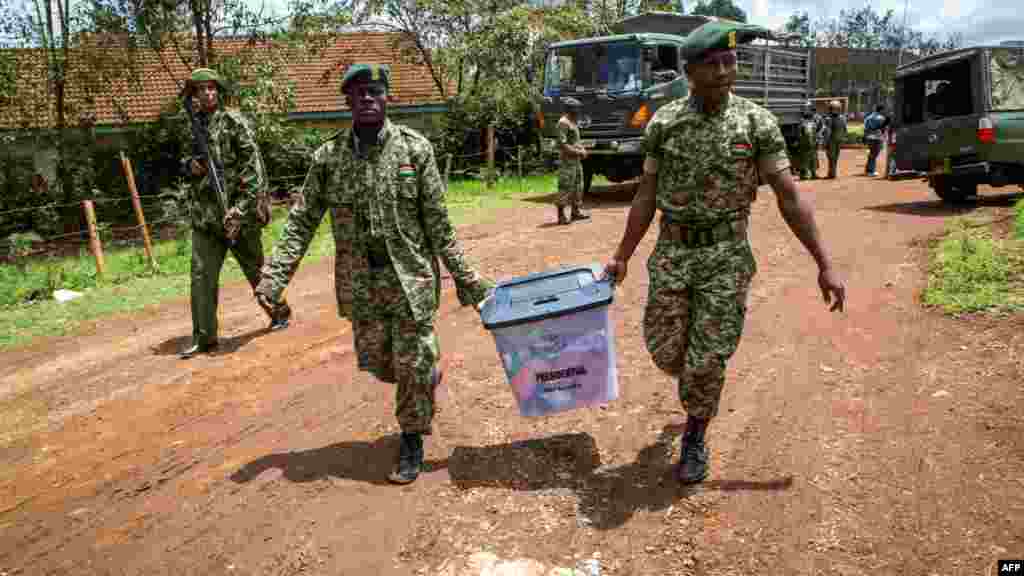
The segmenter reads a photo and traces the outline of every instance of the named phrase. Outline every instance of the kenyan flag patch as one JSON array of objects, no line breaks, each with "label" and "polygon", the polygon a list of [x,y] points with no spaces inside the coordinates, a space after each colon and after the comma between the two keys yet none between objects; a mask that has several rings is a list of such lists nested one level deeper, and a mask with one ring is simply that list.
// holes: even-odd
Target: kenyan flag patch
[{"label": "kenyan flag patch", "polygon": [[752,153],[752,148],[751,144],[744,142],[734,142],[731,147],[732,149],[732,157],[743,158],[750,157]]},{"label": "kenyan flag patch", "polygon": [[400,164],[398,172],[398,176],[401,178],[414,178],[416,175],[416,169],[414,165],[410,164]]}]

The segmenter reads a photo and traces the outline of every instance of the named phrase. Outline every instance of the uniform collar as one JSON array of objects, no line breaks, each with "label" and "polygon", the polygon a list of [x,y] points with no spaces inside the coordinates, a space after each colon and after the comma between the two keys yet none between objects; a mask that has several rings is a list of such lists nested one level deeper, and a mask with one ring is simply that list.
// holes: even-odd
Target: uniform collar
[{"label": "uniform collar", "polygon": [[688,105],[687,107],[689,111],[712,116],[718,116],[725,112],[734,102],[734,94],[730,91],[726,96],[725,100],[717,111],[709,114],[704,112],[702,105],[702,98],[691,93],[688,98]]},{"label": "uniform collar", "polygon": [[[388,118],[385,118],[384,123],[377,135],[377,141],[371,145],[371,150],[383,148],[390,138],[393,127],[393,125]],[[349,139],[346,140],[350,150],[354,153],[358,150],[357,144],[358,140],[358,135],[353,125],[350,129]]]}]

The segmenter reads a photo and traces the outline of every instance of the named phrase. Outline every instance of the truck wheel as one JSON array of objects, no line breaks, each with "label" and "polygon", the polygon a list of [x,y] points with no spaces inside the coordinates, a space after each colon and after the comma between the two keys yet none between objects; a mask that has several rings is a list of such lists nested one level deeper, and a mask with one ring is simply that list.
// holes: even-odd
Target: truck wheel
[{"label": "truck wheel", "polygon": [[977,184],[959,182],[954,179],[946,177],[939,177],[934,179],[933,184],[933,188],[937,196],[946,202],[955,203],[962,203],[971,197],[976,196],[977,192]]}]

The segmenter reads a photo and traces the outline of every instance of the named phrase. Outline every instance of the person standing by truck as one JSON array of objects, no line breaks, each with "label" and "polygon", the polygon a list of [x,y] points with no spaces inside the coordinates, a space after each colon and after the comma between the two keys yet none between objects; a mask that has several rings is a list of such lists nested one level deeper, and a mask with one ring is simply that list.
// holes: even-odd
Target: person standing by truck
[{"label": "person standing by truck", "polygon": [[864,138],[869,148],[869,154],[865,170],[865,174],[869,176],[877,176],[876,164],[880,152],[884,144],[886,132],[889,125],[889,119],[885,114],[885,106],[880,104],[876,107],[875,111],[867,116],[864,123]]},{"label": "person standing by truck", "polygon": [[812,105],[808,104],[804,108],[802,121],[800,125],[799,134],[799,175],[801,180],[810,180],[817,179],[818,163],[818,153],[817,136],[815,126],[815,113]]},{"label": "person standing by truck", "polygon": [[678,380],[678,395],[688,415],[676,477],[682,484],[701,482],[707,475],[709,458],[704,439],[709,421],[717,415],[727,364],[739,345],[747,310],[747,295],[756,267],[747,232],[752,205],[760,182],[768,183],[776,194],[778,208],[788,226],[811,254],[818,267],[817,283],[825,302],[842,311],[846,291],[821,241],[811,205],[802,198],[791,176],[785,141],[774,115],[765,108],[732,92],[738,74],[736,44],[768,36],[771,32],[759,26],[714,20],[694,30],[681,49],[693,90],[689,97],[673,101],[659,108],[647,126],[643,142],[644,172],[620,243],[604,270],[618,284],[627,277],[627,264],[660,208],[662,215],[658,239],[647,265],[650,282],[643,322],[645,343],[657,367]]},{"label": "person standing by truck", "polygon": [[558,178],[558,195],[556,201],[558,225],[566,225],[570,223],[564,212],[566,205],[571,206],[571,221],[590,219],[589,215],[582,212],[582,197],[583,175],[582,161],[588,154],[586,149],[582,144],[578,125],[579,113],[583,105],[577,98],[567,97],[563,101],[566,111],[559,120],[557,128],[560,154],[560,164]]},{"label": "person standing by truck", "polygon": [[827,128],[828,134],[827,140],[825,144],[828,158],[828,178],[835,178],[839,170],[839,154],[843,147],[843,142],[846,138],[846,117],[843,113],[843,105],[839,104],[839,100],[831,100],[828,104],[828,116],[825,117],[825,124]]},{"label": "person standing by truck", "polygon": [[841,103],[837,100],[832,100],[829,104],[829,111],[826,121],[828,134],[827,141],[827,153],[829,164],[829,169],[827,178],[832,179],[836,178],[838,170],[838,161],[842,144],[847,134],[847,125],[845,116],[841,110]]}]

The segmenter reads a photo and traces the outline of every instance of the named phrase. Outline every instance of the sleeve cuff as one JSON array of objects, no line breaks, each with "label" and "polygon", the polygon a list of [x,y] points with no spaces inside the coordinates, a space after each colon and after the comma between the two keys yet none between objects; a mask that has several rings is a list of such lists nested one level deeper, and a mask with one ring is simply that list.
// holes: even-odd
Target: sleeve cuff
[{"label": "sleeve cuff", "polygon": [[782,152],[773,154],[769,154],[758,159],[758,169],[762,176],[775,174],[791,167],[790,161],[787,155]]}]

